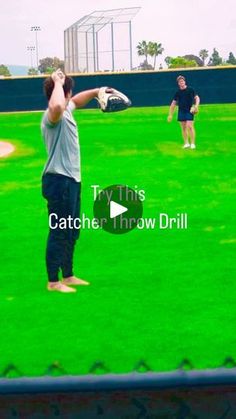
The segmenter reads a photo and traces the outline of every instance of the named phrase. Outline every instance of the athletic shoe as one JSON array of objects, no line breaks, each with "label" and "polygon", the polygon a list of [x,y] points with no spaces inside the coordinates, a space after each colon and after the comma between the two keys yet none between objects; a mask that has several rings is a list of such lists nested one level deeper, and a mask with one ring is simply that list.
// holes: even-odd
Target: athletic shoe
[{"label": "athletic shoe", "polygon": [[90,285],[90,283],[81,279],[77,278],[73,276],[62,280],[62,284],[69,285]]},{"label": "athletic shoe", "polygon": [[184,144],[183,148],[186,149],[186,148],[190,148],[190,144],[189,143],[185,143],[187,144]]},{"label": "athletic shoe", "polygon": [[61,282],[57,281],[59,282],[49,282],[47,286],[48,291],[56,291],[64,293],[72,293],[77,291],[73,288],[71,288]]},{"label": "athletic shoe", "polygon": [[195,144],[191,144],[190,148],[192,149],[196,149],[196,145]]}]

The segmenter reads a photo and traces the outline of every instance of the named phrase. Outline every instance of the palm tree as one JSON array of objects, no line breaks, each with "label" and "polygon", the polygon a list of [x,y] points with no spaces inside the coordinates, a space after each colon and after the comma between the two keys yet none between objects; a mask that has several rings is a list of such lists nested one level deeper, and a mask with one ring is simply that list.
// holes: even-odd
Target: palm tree
[{"label": "palm tree", "polygon": [[148,43],[144,40],[140,42],[139,43],[136,48],[137,48],[137,52],[139,56],[145,56],[145,60],[148,65],[148,61],[147,58],[149,54],[148,45]]},{"label": "palm tree", "polygon": [[154,57],[154,63],[153,65],[155,71],[156,61],[157,56],[162,54],[164,50],[161,43],[153,42],[149,42],[148,45],[148,51],[150,56]]},{"label": "palm tree", "polygon": [[200,50],[199,55],[203,62],[204,67],[205,65],[205,60],[207,59],[209,55],[209,51],[205,49],[201,49],[203,50]]}]

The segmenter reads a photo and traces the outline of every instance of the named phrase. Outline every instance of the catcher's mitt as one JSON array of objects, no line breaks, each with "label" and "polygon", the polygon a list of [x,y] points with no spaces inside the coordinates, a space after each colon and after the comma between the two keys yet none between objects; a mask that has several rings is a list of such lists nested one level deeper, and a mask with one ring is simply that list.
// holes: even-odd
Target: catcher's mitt
[{"label": "catcher's mitt", "polygon": [[119,91],[115,89],[106,87],[101,87],[99,90],[97,99],[101,109],[104,112],[116,112],[124,110],[131,106],[131,102],[127,96]]}]

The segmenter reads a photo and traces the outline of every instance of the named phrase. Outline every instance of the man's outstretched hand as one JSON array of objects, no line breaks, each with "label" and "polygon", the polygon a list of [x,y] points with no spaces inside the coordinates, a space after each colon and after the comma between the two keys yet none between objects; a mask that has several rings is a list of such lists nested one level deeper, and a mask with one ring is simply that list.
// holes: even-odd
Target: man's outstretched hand
[{"label": "man's outstretched hand", "polygon": [[198,112],[198,106],[197,105],[193,105],[190,110],[190,113],[195,114],[199,113]]},{"label": "man's outstretched hand", "polygon": [[115,89],[110,87],[106,87],[105,92],[106,93],[114,93],[114,91]]},{"label": "man's outstretched hand", "polygon": [[57,69],[56,71],[52,73],[51,77],[54,82],[54,83],[58,82],[63,86],[65,82],[65,75],[62,71],[61,69]]}]

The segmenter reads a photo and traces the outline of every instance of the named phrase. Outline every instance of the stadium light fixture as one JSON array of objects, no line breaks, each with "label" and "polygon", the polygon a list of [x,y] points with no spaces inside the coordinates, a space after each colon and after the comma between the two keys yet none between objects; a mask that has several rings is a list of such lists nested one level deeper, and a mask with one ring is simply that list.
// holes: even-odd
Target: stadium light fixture
[{"label": "stadium light fixture", "polygon": [[41,32],[41,30],[40,26],[32,26],[31,29],[31,31],[35,32],[36,44],[36,55],[37,71],[39,66],[38,59],[38,38],[37,34],[40,30]]},{"label": "stadium light fixture", "polygon": [[31,52],[30,53],[30,58],[31,68],[33,68],[33,51],[35,51],[35,46],[27,46],[27,51]]}]

